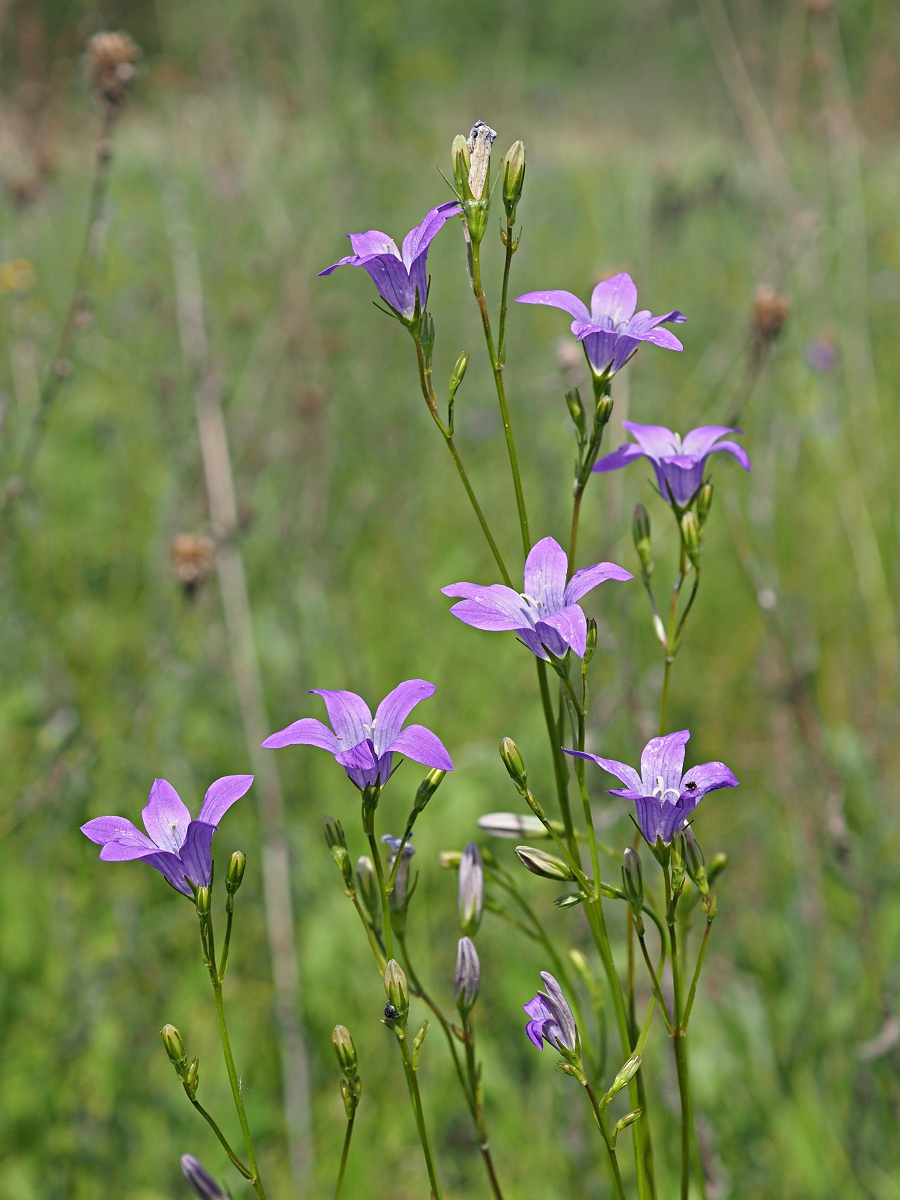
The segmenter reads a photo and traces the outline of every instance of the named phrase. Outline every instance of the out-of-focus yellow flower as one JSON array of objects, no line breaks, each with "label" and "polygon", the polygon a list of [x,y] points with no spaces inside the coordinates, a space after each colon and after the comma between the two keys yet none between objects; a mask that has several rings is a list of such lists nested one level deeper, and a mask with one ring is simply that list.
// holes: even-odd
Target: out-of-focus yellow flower
[{"label": "out-of-focus yellow flower", "polygon": [[0,264],[0,295],[10,292],[26,291],[34,284],[36,277],[36,270],[33,264],[27,259],[17,259]]}]

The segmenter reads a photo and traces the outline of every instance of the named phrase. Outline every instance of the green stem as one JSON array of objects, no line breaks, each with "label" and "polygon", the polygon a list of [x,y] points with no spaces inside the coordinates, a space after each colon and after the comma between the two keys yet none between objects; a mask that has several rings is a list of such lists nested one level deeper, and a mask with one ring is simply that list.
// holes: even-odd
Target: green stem
[{"label": "green stem", "polygon": [[503,1200],[502,1194],[491,1157],[484,1115],[484,1108],[478,1069],[475,1054],[475,1033],[468,1013],[461,1013],[462,1018],[466,1059],[466,1065],[470,1091],[474,1099],[476,1127],[479,1139],[479,1147],[484,1160],[492,1190],[496,1200]]},{"label": "green stem", "polygon": [[389,893],[386,885],[379,847],[374,832],[367,833],[381,899],[383,932],[385,949],[385,956],[388,961],[393,958],[392,932],[389,903]]},{"label": "green stem", "polygon": [[213,1118],[195,1098],[189,1097],[193,1106],[207,1122],[217,1137],[231,1162],[245,1178],[252,1181],[253,1173],[244,1165],[233,1151],[221,1130]]},{"label": "green stem", "polygon": [[229,895],[226,907],[226,929],[223,944],[220,963],[218,970],[218,977],[220,982],[224,981],[230,948],[233,920],[233,896]]},{"label": "green stem", "polygon": [[458,1057],[455,1038],[451,1025],[436,1002],[426,991],[412,965],[404,937],[398,937],[398,942],[406,971],[413,993],[423,1000],[439,1022],[447,1041],[459,1082],[474,1122],[476,1118],[475,1101],[469,1091],[468,1084]]},{"label": "green stem", "polygon": [[508,305],[508,290],[512,258],[517,246],[513,238],[513,226],[507,220],[504,243],[505,247],[505,256],[501,295],[500,312],[498,326],[498,342],[497,357],[501,368],[505,363],[506,328]]},{"label": "green stem", "polygon": [[535,657],[536,661],[543,711],[550,741],[558,799],[568,842],[573,857],[580,858],[571,812],[568,793],[568,767],[561,748],[549,685],[545,660]]},{"label": "green stem", "polygon": [[[681,1112],[681,1173],[680,1200],[689,1200],[691,1129],[691,1105],[687,1050],[683,1025],[683,989],[682,970],[678,952],[677,933],[673,912],[669,927],[674,997],[674,1023],[673,1045],[675,1056]],[[668,871],[666,875],[667,910],[671,912],[672,906],[669,897]]]},{"label": "green stem", "polygon": [[696,994],[700,974],[712,926],[712,918],[708,918],[697,961],[682,1019],[682,1030],[686,1033]]},{"label": "green stem", "polygon": [[335,1191],[335,1200],[340,1200],[340,1196],[347,1162],[355,1119],[355,1112],[354,1115],[348,1119]]},{"label": "green stem", "polygon": [[661,699],[660,722],[660,736],[665,736],[666,718],[672,666],[674,662],[675,648],[675,633],[678,604],[687,569],[687,561],[683,540],[680,544],[680,552],[679,569],[670,604],[669,619],[666,640],[666,658],[664,679]]},{"label": "green stem", "polygon": [[616,1188],[620,1200],[626,1200],[626,1195],[620,1169],[618,1163],[616,1150],[611,1140],[606,1124],[602,1108],[589,1084],[585,1079],[584,1086],[589,1098],[601,1133],[607,1148]]},{"label": "green stem", "polygon": [[441,1200],[441,1192],[425,1124],[424,1115],[417,1079],[406,1038],[405,1031],[395,1030],[400,1048],[411,1101],[413,1107],[418,1134],[422,1148],[434,1200]]},{"label": "green stem", "polygon": [[366,931],[369,943],[377,962],[382,976],[386,969],[387,961],[370,922],[366,914],[363,910],[359,902],[358,897],[354,894],[351,898],[355,908]]}]

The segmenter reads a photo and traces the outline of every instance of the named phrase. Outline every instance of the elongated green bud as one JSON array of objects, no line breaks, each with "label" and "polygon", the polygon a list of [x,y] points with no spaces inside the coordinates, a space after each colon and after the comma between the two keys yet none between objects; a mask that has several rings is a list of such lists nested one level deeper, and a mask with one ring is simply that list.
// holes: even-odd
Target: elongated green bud
[{"label": "elongated green bud", "polygon": [[641,1067],[642,1057],[639,1053],[635,1053],[625,1062],[617,1074],[603,1101],[604,1105],[610,1101],[619,1091],[627,1085]]},{"label": "elongated green bud", "polygon": [[643,570],[648,576],[652,570],[651,545],[651,527],[649,515],[645,507],[641,504],[637,504],[634,510],[632,526],[633,541]]},{"label": "elongated green bud", "polygon": [[707,895],[709,891],[709,885],[703,852],[690,825],[684,831],[685,861],[687,873],[703,896]]},{"label": "elongated green bud", "polygon": [[419,786],[417,790],[414,805],[414,811],[419,814],[426,806],[441,784],[447,772],[437,768],[431,770]]},{"label": "elongated green bud", "polygon": [[719,852],[713,856],[707,869],[707,876],[708,882],[711,886],[715,880],[725,869],[728,864],[729,859],[727,854],[723,852]]},{"label": "elongated green bud", "polygon": [[584,442],[586,435],[586,417],[583,403],[578,388],[574,388],[567,392],[565,397],[571,418],[578,434],[579,442]]},{"label": "elongated green bud", "polygon": [[508,773],[520,792],[524,792],[527,786],[527,772],[520,753],[515,743],[511,738],[505,737],[500,744],[500,754]]},{"label": "elongated green bud", "polygon": [[188,1064],[187,1065],[186,1053],[182,1037],[178,1029],[171,1024],[166,1024],[160,1032],[168,1056],[173,1066],[180,1075],[186,1073]]},{"label": "elongated green bud", "polygon": [[596,402],[594,421],[594,432],[596,436],[608,422],[612,414],[614,406],[614,402],[610,396],[606,395],[601,395]]},{"label": "elongated green bud", "polygon": [[642,914],[644,898],[644,891],[642,875],[642,865],[640,857],[636,850],[631,847],[627,847],[624,853],[622,871],[623,889],[633,913],[638,934],[642,937],[644,929]]},{"label": "elongated green bud", "polygon": [[181,1080],[184,1087],[191,1100],[195,1097],[199,1084],[199,1060],[196,1056],[191,1062],[187,1070],[186,1074]]},{"label": "elongated green bud", "polygon": [[461,864],[462,856],[462,852],[458,851],[442,851],[439,855],[439,863],[442,868],[452,870],[458,870]]},{"label": "elongated green bud", "polygon": [[708,483],[702,486],[698,494],[697,505],[697,517],[701,531],[708,517],[713,497],[713,485]]},{"label": "elongated green bud", "polygon": [[348,1030],[343,1025],[335,1025],[332,1035],[332,1042],[340,1069],[348,1076],[353,1076],[357,1073],[358,1063],[358,1058],[352,1038]]},{"label": "elongated green bud", "polygon": [[330,815],[326,815],[323,820],[324,833],[328,847],[332,849],[336,846],[340,846],[346,849],[346,837],[340,820]]},{"label": "elongated green bud", "polygon": [[385,1008],[385,1020],[390,1021],[401,1020],[405,1022],[409,1004],[408,984],[404,971],[396,960],[391,959],[387,964],[384,976],[384,987],[388,1003]]},{"label": "elongated green bud", "polygon": [[630,1112],[620,1119],[614,1127],[611,1137],[611,1143],[614,1149],[619,1133],[632,1124],[641,1116],[642,1110],[637,1109]]},{"label": "elongated green bud", "polygon": [[381,913],[381,908],[379,892],[374,866],[371,859],[367,856],[361,856],[358,860],[356,866],[356,875],[358,889],[366,909],[372,921],[378,925]]},{"label": "elongated green bud", "polygon": [[197,889],[195,900],[197,913],[201,917],[205,917],[209,915],[211,908],[211,892],[209,887],[201,887]]},{"label": "elongated green bud", "polygon": [[452,401],[465,376],[469,359],[468,353],[463,352],[458,358],[451,375],[449,386],[449,397],[452,403]]},{"label": "elongated green bud", "polygon": [[234,851],[230,859],[226,877],[226,890],[229,895],[234,895],[240,887],[242,883],[246,866],[246,854],[241,851]]},{"label": "elongated green bud", "polygon": [[531,872],[539,876],[559,881],[571,881],[576,878],[569,867],[562,859],[541,850],[526,846],[517,846],[515,852],[521,863]]},{"label": "elongated green bud", "polygon": [[505,157],[505,162],[503,184],[503,200],[509,225],[515,222],[517,206],[521,198],[526,167],[526,156],[525,145],[521,140],[517,140],[510,148]]},{"label": "elongated green bud", "polygon": [[701,548],[699,523],[696,515],[692,510],[683,514],[680,524],[682,539],[686,554],[695,568],[699,566]]},{"label": "elongated green bud", "polygon": [[451,160],[454,178],[460,196],[464,196],[468,185],[468,177],[470,166],[470,155],[465,135],[459,134],[454,137],[451,147]]},{"label": "elongated green bud", "polygon": [[413,1070],[417,1070],[421,1048],[428,1031],[429,1025],[429,1020],[425,1018],[412,1039],[412,1060]]},{"label": "elongated green bud", "polygon": [[594,618],[590,618],[587,624],[586,647],[583,662],[586,667],[589,664],[593,657],[596,650],[598,634],[597,622]]}]

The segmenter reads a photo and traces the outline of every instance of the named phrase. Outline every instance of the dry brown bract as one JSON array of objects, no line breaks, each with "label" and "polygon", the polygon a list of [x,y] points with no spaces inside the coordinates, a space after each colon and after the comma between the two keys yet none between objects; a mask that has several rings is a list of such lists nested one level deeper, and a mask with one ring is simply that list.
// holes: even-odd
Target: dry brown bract
[{"label": "dry brown bract", "polygon": [[86,63],[90,88],[101,105],[112,111],[120,109],[126,100],[136,73],[135,62],[140,51],[134,41],[125,32],[104,32],[94,35],[87,44]]}]

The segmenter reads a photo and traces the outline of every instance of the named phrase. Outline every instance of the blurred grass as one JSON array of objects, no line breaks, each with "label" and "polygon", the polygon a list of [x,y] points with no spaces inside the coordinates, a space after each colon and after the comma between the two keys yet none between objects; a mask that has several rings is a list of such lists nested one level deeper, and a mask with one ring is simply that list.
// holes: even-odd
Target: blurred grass
[{"label": "blurred grass", "polygon": [[[69,293],[88,191],[94,124],[76,63],[86,32],[122,24],[145,46],[145,74],[116,135],[106,237],[67,380],[44,436],[32,493],[15,506],[0,565],[3,796],[0,805],[0,1199],[185,1196],[176,1158],[190,1150],[219,1173],[223,1157],[182,1098],[156,1037],[173,1020],[201,1059],[205,1103],[225,1113],[228,1098],[190,912],[149,870],[101,865],[76,828],[106,811],[137,816],[154,775],[167,776],[194,807],[211,778],[246,769],[215,582],[188,603],[171,575],[167,544],[175,533],[207,530],[191,392],[181,364],[161,192],[171,175],[183,179],[201,254],[213,352],[223,375],[259,644],[275,724],[319,712],[307,687],[351,687],[375,701],[400,679],[420,674],[439,685],[422,718],[440,733],[458,763],[415,834],[422,877],[409,933],[422,975],[447,999],[455,951],[454,880],[437,867],[437,852],[473,837],[478,814],[515,805],[495,745],[513,734],[543,787],[550,781],[531,666],[514,641],[478,635],[448,618],[439,586],[457,578],[492,580],[491,563],[419,398],[407,336],[372,309],[369,281],[351,271],[316,281],[314,272],[340,255],[345,230],[381,227],[399,236],[446,194],[438,173],[453,134],[481,115],[499,130],[498,148],[523,136],[530,161],[513,287],[587,289],[603,274],[629,269],[648,307],[687,311],[684,356],[645,349],[616,383],[617,415],[684,428],[730,418],[746,377],[754,287],[771,283],[790,294],[792,315],[742,415],[754,475],[718,461],[704,584],[675,676],[671,725],[691,727],[690,761],[723,757],[743,780],[740,792],[710,796],[695,825],[705,849],[731,855],[692,1044],[711,1197],[900,1198],[898,1044],[867,1060],[857,1052],[897,1017],[899,933],[896,692],[859,556],[861,520],[873,528],[891,611],[896,605],[900,257],[897,9],[875,0],[840,6],[840,30],[857,125],[840,124],[827,97],[841,63],[820,46],[823,15],[746,0],[730,6],[733,28],[787,158],[797,199],[785,208],[749,148],[718,75],[700,16],[690,3],[403,3],[86,5],[22,1],[4,9],[0,259],[28,258],[38,270],[33,290],[0,296],[3,477],[12,474]],[[425,1183],[394,1052],[379,1021],[383,993],[321,840],[320,815],[335,811],[352,829],[355,797],[327,755],[283,752],[315,1096],[316,1194],[329,1193],[343,1126],[328,1033],[341,1020],[357,1038],[365,1087],[346,1196],[421,1196]],[[577,1094],[521,1036],[520,1007],[545,964],[531,946],[489,918],[478,940],[486,980],[478,1011],[497,1164],[512,1196],[601,1196],[608,1183]],[[237,805],[218,836],[219,855],[239,846],[251,853],[228,984],[239,1060],[274,1195],[288,1195],[253,810]],[[571,447],[562,397],[572,378],[557,356],[567,328],[558,312],[512,311],[508,382],[535,533],[566,533]],[[518,546],[501,436],[455,225],[436,240],[431,257],[439,374],[466,348],[474,358],[457,404],[461,449],[511,562]],[[635,586],[600,590],[588,605],[601,622],[592,741],[631,760],[654,724],[662,675],[642,596]],[[584,508],[581,562],[607,555],[634,568],[628,521],[635,501],[647,503],[663,548],[660,579],[674,567],[665,512],[639,469],[592,482]],[[423,1052],[424,1095],[450,1197],[485,1191],[467,1120],[436,1034]],[[656,1136],[673,1162],[677,1092],[660,1030],[653,1036]],[[385,829],[401,823],[418,776],[407,765],[385,799]],[[839,369],[816,375],[804,355],[811,337],[834,338]],[[871,347],[879,412],[860,407],[859,348]],[[631,835],[592,780],[614,846]],[[578,914],[547,918],[586,949]],[[854,209],[852,144],[859,132],[862,210]],[[862,214],[861,257],[848,231]],[[543,910],[551,895],[526,881]]]}]

